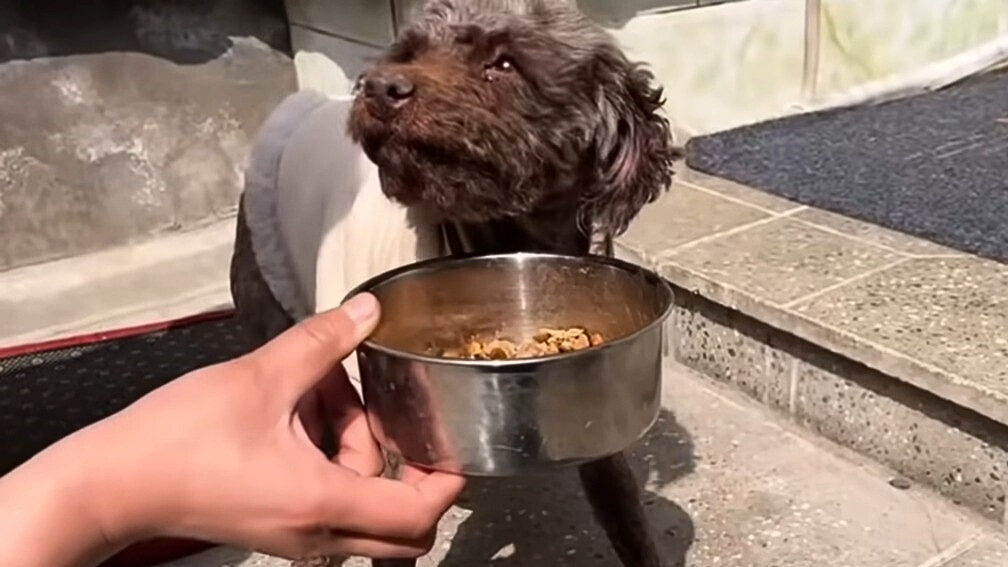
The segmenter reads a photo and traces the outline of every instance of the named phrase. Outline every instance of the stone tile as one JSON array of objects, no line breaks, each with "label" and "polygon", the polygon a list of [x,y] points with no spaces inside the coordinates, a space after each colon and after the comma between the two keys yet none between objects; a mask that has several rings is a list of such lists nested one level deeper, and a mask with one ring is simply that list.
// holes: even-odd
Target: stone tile
[{"label": "stone tile", "polygon": [[901,256],[883,249],[827,232],[797,221],[783,218],[771,222],[674,251],[664,257],[666,262],[692,269],[715,281],[728,282],[734,287],[777,304],[785,304],[899,260]]},{"label": "stone tile", "polygon": [[377,46],[384,46],[390,44],[393,38],[393,19],[391,3],[387,0],[346,0],[340,1],[286,0],[288,19],[293,24],[299,24],[308,28]]},{"label": "stone tile", "polygon": [[766,210],[779,213],[790,211],[802,207],[802,205],[753,188],[729,180],[699,172],[682,165],[677,171],[680,180],[688,184],[695,185],[726,196],[741,200]]},{"label": "stone tile", "polygon": [[1005,475],[1008,470],[1008,439],[1003,426],[920,388],[829,351],[832,344],[806,340],[754,318],[748,311],[741,312],[712,301],[707,295],[676,288],[676,308],[669,320],[675,357],[684,364],[719,381],[727,382],[767,405],[783,411],[793,410],[800,424],[842,445],[863,453],[997,521],[1004,512]]},{"label": "stone tile", "polygon": [[915,255],[966,255],[960,251],[926,240],[912,236],[828,211],[813,208],[809,208],[793,214],[793,218],[838,231],[877,245],[893,249],[899,252]]},{"label": "stone tile", "polygon": [[671,190],[657,201],[645,207],[628,230],[620,240],[624,245],[649,255],[658,255],[671,248],[698,238],[714,234],[769,217],[768,213],[674,182]]},{"label": "stone tile", "polygon": [[958,259],[930,259],[914,260],[845,286],[795,306],[797,312],[835,328],[842,329],[936,367],[973,385],[983,394],[1008,403],[1008,302],[1008,265],[972,257]]},{"label": "stone tile", "polygon": [[1008,542],[1001,538],[990,536],[980,541],[970,550],[946,563],[942,563],[939,567],[1003,567],[1008,566]]},{"label": "stone tile", "polygon": [[664,394],[681,427],[689,434],[693,457],[692,472],[673,482],[653,485],[651,490],[667,501],[681,504],[694,526],[695,537],[686,564],[691,566],[764,567],[778,566],[915,567],[978,530],[972,522],[927,491],[898,491],[888,485],[889,473],[872,463],[808,438],[782,425],[760,408],[754,408],[728,391],[702,388],[679,372],[672,372]]},{"label": "stone tile", "polygon": [[950,499],[965,505],[996,521],[1001,521],[1005,511],[1005,490],[1008,477],[1008,446],[1003,431],[971,413],[939,400],[934,396],[862,366],[825,352],[815,354],[806,352],[795,363],[795,418],[818,434],[891,467],[913,481],[930,486]]},{"label": "stone tile", "polygon": [[769,328],[749,324],[726,309],[700,309],[695,304],[697,298],[681,293],[676,296],[677,304],[669,320],[672,328],[670,333],[674,359],[707,376],[734,385],[750,396],[773,408],[788,412],[790,393],[791,367],[789,358],[769,345],[772,341]]}]

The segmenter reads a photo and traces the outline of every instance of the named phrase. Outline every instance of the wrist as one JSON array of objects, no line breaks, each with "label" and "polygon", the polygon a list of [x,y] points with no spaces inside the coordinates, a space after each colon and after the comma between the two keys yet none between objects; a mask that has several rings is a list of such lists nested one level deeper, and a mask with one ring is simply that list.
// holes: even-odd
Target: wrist
[{"label": "wrist", "polygon": [[[65,448],[61,442],[36,456],[0,480],[0,542],[0,564],[8,564],[57,566],[95,563],[114,553],[123,545],[109,538],[102,525],[98,523],[91,502],[99,496],[91,492],[90,474],[79,460],[67,457]],[[17,564],[8,562],[17,558]]]},{"label": "wrist", "polygon": [[150,481],[141,469],[146,459],[130,450],[136,444],[122,438],[122,427],[112,423],[120,416],[113,417],[78,433],[78,438],[66,438],[65,452],[57,461],[77,463],[77,467],[66,481],[68,498],[72,498],[80,513],[99,529],[106,546],[114,552],[140,540],[155,536],[158,526],[145,484]]},{"label": "wrist", "polygon": [[[32,547],[46,550],[55,555],[20,564],[50,566],[96,564],[135,542],[154,536],[158,525],[144,487],[144,480],[138,468],[142,463],[130,449],[136,444],[128,442],[107,422],[100,422],[73,434],[49,447],[0,481],[0,501],[13,513],[10,519],[0,511],[0,530],[12,522],[19,522],[16,548]],[[57,550],[51,542],[60,542]]]}]

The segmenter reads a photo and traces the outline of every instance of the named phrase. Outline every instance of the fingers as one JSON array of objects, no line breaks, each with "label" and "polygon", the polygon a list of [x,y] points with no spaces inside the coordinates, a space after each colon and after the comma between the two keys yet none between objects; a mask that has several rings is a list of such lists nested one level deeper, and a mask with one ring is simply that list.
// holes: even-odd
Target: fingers
[{"label": "fingers", "polygon": [[407,467],[403,474],[410,482],[379,478],[356,477],[352,479],[341,478],[334,483],[331,500],[325,508],[329,523],[350,532],[383,538],[400,538],[410,540],[424,537],[438,522],[459,496],[465,485],[465,479],[460,476],[439,472],[425,473],[412,467]]},{"label": "fingers", "polygon": [[432,473],[428,471],[409,464],[404,463],[402,466],[402,471],[399,480],[402,482],[411,486],[417,486],[428,477]]},{"label": "fingers", "polygon": [[354,297],[337,309],[321,313],[303,321],[285,332],[250,355],[265,376],[276,381],[279,395],[293,404],[354,350],[374,329],[379,320],[380,310],[377,300],[373,295],[365,293]]},{"label": "fingers", "polygon": [[356,391],[350,383],[345,371],[340,366],[337,371],[319,383],[317,390],[321,399],[325,414],[335,421],[332,425],[335,438],[339,440],[339,448],[335,459],[337,463],[364,476],[378,476],[384,468],[383,455],[369,428],[364,408]]},{"label": "fingers", "polygon": [[323,433],[326,426],[325,418],[321,396],[317,391],[310,391],[299,401],[296,411],[307,436],[313,445],[320,448],[323,440]]},{"label": "fingers", "polygon": [[323,556],[344,555],[383,559],[416,558],[426,554],[434,544],[437,530],[433,529],[422,537],[414,539],[388,538],[375,538],[353,534],[333,532],[330,538],[318,546],[318,555]]}]

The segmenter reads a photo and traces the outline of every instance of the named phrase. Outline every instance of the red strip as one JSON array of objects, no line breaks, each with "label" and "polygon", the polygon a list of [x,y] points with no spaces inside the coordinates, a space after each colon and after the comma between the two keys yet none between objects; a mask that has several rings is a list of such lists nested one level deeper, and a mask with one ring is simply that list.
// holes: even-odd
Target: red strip
[{"label": "red strip", "polygon": [[125,328],[80,335],[36,343],[0,348],[0,359],[28,355],[40,352],[87,345],[180,328],[199,323],[224,319],[234,315],[234,308],[197,314],[177,319],[144,324]]}]

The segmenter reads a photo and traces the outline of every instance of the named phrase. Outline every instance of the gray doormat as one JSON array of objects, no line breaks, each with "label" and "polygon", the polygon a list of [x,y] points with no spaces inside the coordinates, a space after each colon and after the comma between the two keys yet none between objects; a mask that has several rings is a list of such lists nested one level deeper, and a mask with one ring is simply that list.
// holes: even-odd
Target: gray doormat
[{"label": "gray doormat", "polygon": [[699,171],[738,182],[801,203],[920,237],[966,252],[1008,262],[1008,71],[982,76],[939,91],[874,106],[829,111],[785,118],[692,139],[687,145],[687,165]]},{"label": "gray doormat", "polygon": [[227,314],[212,314],[191,320],[167,323],[114,334],[114,338],[81,337],[35,348],[6,349],[0,353],[0,477],[53,443],[66,436],[122,409],[151,391],[192,370],[234,358],[247,352],[246,343],[235,319]]}]

